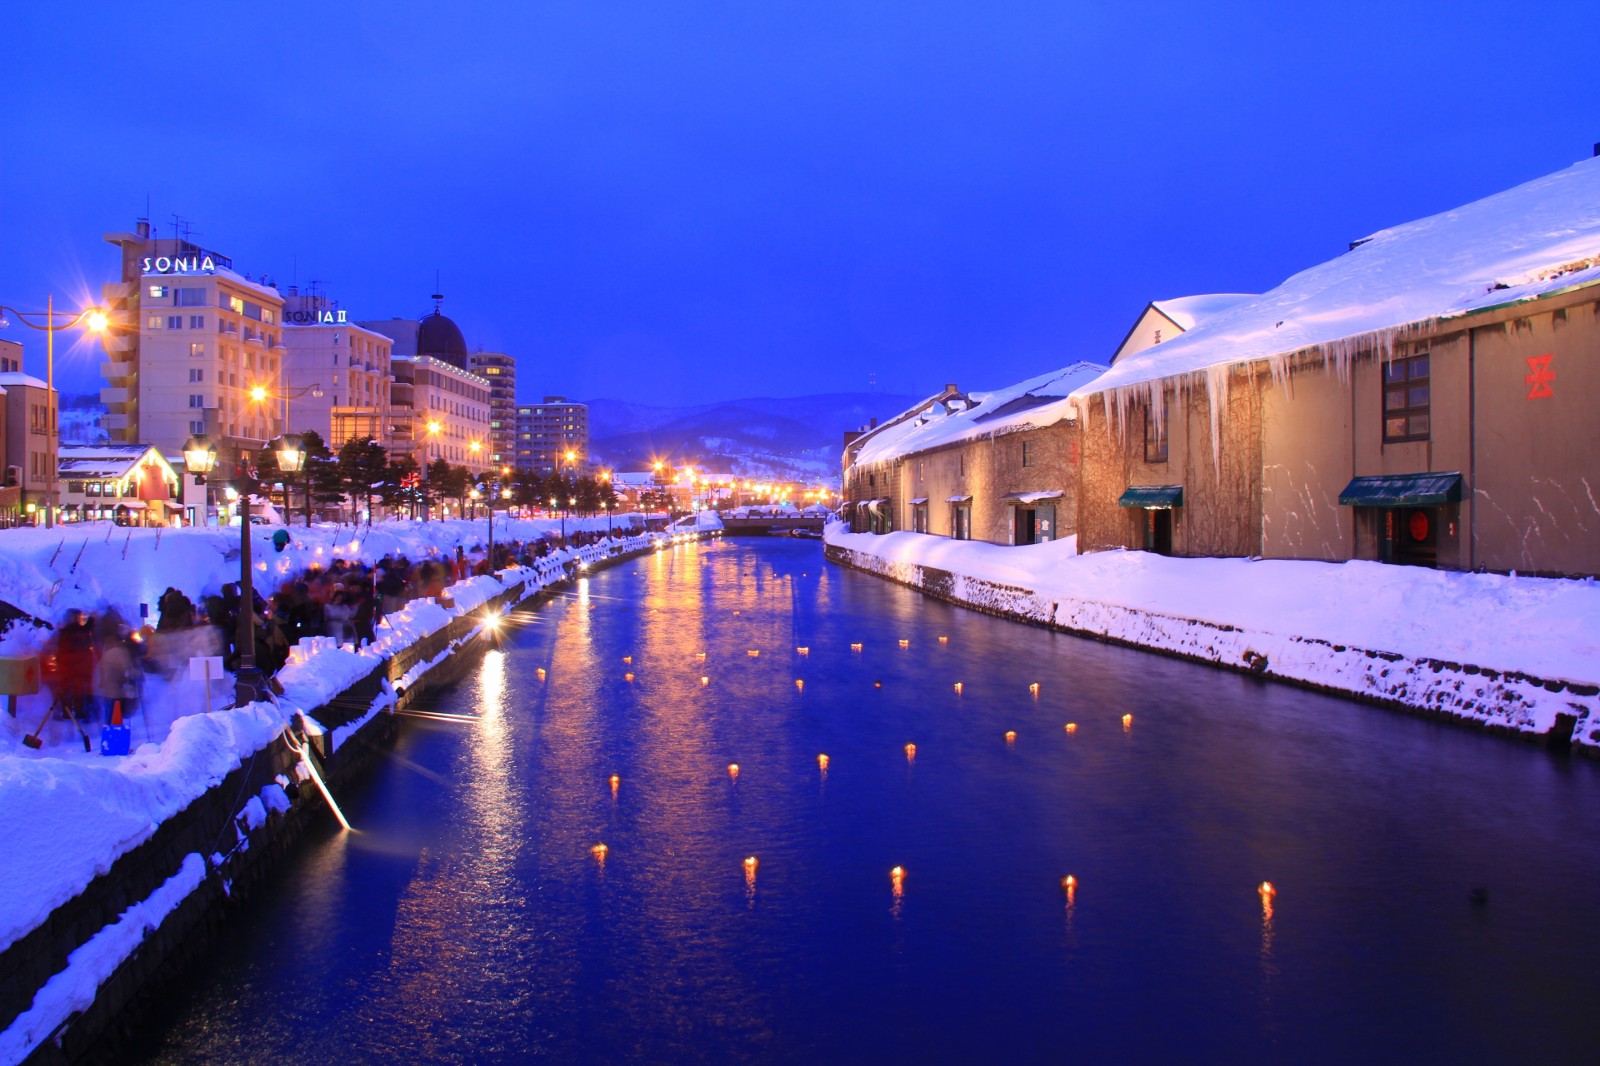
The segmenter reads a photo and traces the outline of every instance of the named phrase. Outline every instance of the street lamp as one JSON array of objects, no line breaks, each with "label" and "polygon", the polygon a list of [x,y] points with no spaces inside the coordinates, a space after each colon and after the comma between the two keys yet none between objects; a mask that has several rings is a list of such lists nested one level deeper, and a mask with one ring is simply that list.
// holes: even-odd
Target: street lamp
[{"label": "street lamp", "polygon": [[[10,323],[4,316],[8,312],[24,325],[47,333],[46,419],[45,424],[47,459],[45,513],[45,528],[53,528],[55,493],[59,462],[58,440],[59,434],[59,410],[53,382],[54,336],[57,329],[70,328],[82,322],[94,334],[104,334],[110,325],[107,313],[102,307],[92,306],[77,312],[55,312],[53,305],[53,294],[48,294],[46,312],[26,312],[0,304],[0,329]],[[29,320],[43,318],[43,325]]]},{"label": "street lamp", "polygon": [[[423,467],[423,522],[429,521],[429,494],[431,490],[431,464],[428,453],[429,445],[425,442],[424,446]],[[442,428],[441,423],[436,420],[430,420],[426,425],[426,431],[429,439],[435,438]]]},{"label": "street lamp", "polygon": [[[251,402],[259,404],[269,399],[282,401],[282,429],[286,432],[290,430],[290,400],[309,395],[317,399],[325,395],[319,381],[308,386],[293,388],[273,388],[260,384],[251,386],[248,393]],[[309,529],[311,507],[309,481],[306,487],[305,520]],[[291,507],[286,482],[284,503],[285,513],[285,525],[289,524]]]},{"label": "street lamp", "polygon": [[[293,475],[305,469],[307,456],[304,447],[303,438],[297,434],[284,434],[275,442],[274,447],[280,472],[286,475]],[[286,476],[284,484],[285,525],[289,524],[289,486],[291,478]],[[309,485],[307,485],[307,528],[309,528]]]},{"label": "street lamp", "polygon": [[[198,485],[206,486],[206,475],[214,469],[217,457],[216,448],[204,433],[190,437],[183,447],[182,453],[184,458],[186,472],[193,475]],[[206,524],[208,518],[210,490],[207,485],[206,490],[206,501],[202,508],[202,524]]]},{"label": "street lamp", "polygon": [[270,398],[281,401],[282,411],[283,430],[287,432],[292,428],[290,424],[290,400],[309,395],[314,398],[320,398],[325,394],[320,382],[307,386],[294,388],[272,388],[259,384],[252,386],[248,392],[252,402],[261,403]]}]

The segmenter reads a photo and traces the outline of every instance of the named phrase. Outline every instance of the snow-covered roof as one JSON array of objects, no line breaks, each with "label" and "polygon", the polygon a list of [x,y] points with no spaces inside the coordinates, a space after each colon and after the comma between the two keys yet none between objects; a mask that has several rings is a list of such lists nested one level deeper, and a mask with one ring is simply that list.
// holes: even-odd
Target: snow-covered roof
[{"label": "snow-covered roof", "polygon": [[1456,209],[1379,231],[1342,255],[1294,275],[1270,291],[1198,318],[1193,328],[1165,342],[1119,360],[1107,374],[1075,390],[1078,397],[1242,362],[1286,356],[1320,344],[1338,358],[1372,348],[1387,350],[1393,331],[1408,325],[1456,316],[1600,281],[1600,158],[1595,158]]},{"label": "snow-covered roof", "polygon": [[139,444],[119,445],[79,445],[61,444],[58,450],[58,476],[76,478],[119,478],[125,476],[148,455],[153,455],[174,474],[170,463],[151,446]]},{"label": "snow-covered roof", "polygon": [[1070,414],[1069,394],[1106,372],[1105,365],[1081,362],[990,392],[969,394],[970,403],[963,409],[948,410],[936,403],[910,417],[899,416],[870,436],[855,459],[857,464],[882,462],[940,446],[1056,424]]},{"label": "snow-covered roof", "polygon": [[1198,322],[1247,300],[1254,299],[1256,294],[1223,293],[1219,294],[1207,294],[1152,301],[1150,305],[1185,331],[1195,328]]},{"label": "snow-covered roof", "polygon": [[20,372],[0,373],[0,386],[10,385],[15,386],[23,386],[41,389],[48,389],[49,387],[46,382],[31,375]]}]

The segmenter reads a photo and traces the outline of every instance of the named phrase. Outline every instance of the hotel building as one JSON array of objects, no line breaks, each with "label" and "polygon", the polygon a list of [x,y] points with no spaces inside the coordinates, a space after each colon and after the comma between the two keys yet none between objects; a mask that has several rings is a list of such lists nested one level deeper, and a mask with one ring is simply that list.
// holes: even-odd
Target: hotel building
[{"label": "hotel building", "polygon": [[101,398],[108,408],[106,427],[113,443],[144,443],[168,453],[178,450],[191,434],[210,434],[225,464],[240,451],[257,449],[282,432],[280,403],[252,400],[252,387],[279,388],[284,354],[282,314],[285,300],[273,285],[234,272],[230,259],[179,238],[153,239],[148,222],[141,220],[135,233],[109,233],[105,239],[121,249],[121,281],[103,286],[102,294],[110,312]]},{"label": "hotel building", "polygon": [[491,406],[490,437],[493,462],[510,464],[514,453],[516,409],[516,363],[514,357],[501,353],[479,352],[468,355],[468,367],[490,382],[490,402]]},{"label": "hotel building", "polygon": [[[491,380],[469,370],[467,344],[458,326],[438,309],[442,296],[435,296],[435,310],[420,321],[400,318],[360,322],[360,326],[391,341],[393,440],[391,450],[397,455],[410,453],[420,465],[440,458],[480,475],[494,467],[491,427]],[[430,424],[439,427],[430,433]]]},{"label": "hotel building", "polygon": [[286,351],[278,394],[282,399],[286,424],[292,432],[316,431],[335,453],[348,440],[373,438],[388,449],[394,441],[390,394],[392,341],[389,337],[353,322],[337,302],[318,292],[301,293],[292,285],[284,302],[284,343]]},{"label": "hotel building", "polygon": [[[587,469],[589,438],[587,405],[568,401],[564,396],[545,396],[543,403],[516,407],[514,466],[545,476],[558,472],[575,474],[580,475]],[[565,458],[568,451],[575,453],[571,465]]]}]

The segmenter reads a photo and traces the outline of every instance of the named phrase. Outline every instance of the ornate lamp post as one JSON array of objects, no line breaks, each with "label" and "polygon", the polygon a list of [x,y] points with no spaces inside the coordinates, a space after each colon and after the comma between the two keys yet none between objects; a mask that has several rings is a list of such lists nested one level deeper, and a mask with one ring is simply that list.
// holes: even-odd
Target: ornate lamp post
[{"label": "ornate lamp post", "polygon": [[[215,447],[206,435],[200,434],[189,438],[182,450],[186,471],[194,476],[198,485],[206,486],[206,476],[215,468],[217,453]],[[206,501],[202,508],[202,526],[209,517],[209,506],[210,490],[208,485],[206,491]]]},{"label": "ornate lamp post", "polygon": [[[105,334],[110,321],[104,308],[94,306],[75,312],[55,312],[53,305],[53,294],[48,294],[46,312],[25,312],[0,304],[0,329],[9,324],[4,314],[9,313],[24,325],[47,333],[46,420],[45,428],[48,457],[46,481],[45,528],[53,528],[55,495],[60,452],[52,445],[59,438],[59,410],[53,382],[54,336],[58,329],[70,328],[82,322],[95,334]],[[43,324],[29,320],[43,318]]]}]

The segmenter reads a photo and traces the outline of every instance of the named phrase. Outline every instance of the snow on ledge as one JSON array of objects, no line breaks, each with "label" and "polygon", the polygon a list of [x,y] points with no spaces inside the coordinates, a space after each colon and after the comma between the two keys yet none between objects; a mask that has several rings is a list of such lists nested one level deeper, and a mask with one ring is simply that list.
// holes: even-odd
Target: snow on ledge
[{"label": "snow on ledge", "polygon": [[837,523],[826,531],[828,545],[849,552],[852,565],[921,588],[930,569],[946,572],[950,598],[986,610],[1237,668],[1254,665],[1271,676],[1528,734],[1545,734],[1563,714],[1575,718],[1574,743],[1600,750],[1600,586],[1592,581],[1445,572],[1367,562],[1328,563],[1290,560],[1176,559],[1143,552],[1113,551],[1077,556],[1072,542],[1011,547],[911,533],[851,534]]}]

